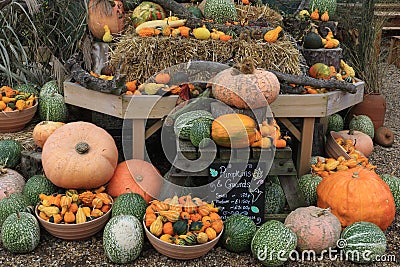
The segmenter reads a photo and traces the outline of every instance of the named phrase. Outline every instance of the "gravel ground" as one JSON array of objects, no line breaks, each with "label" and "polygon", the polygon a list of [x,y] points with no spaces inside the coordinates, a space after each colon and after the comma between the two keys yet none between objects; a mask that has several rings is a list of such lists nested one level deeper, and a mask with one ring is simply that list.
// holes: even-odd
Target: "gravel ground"
[{"label": "gravel ground", "polygon": [[[82,241],[65,241],[53,237],[44,230],[41,231],[41,241],[39,245],[33,252],[22,255],[15,255],[5,250],[0,243],[0,266],[120,266],[111,263],[105,255],[102,246],[102,236],[100,232],[88,240]],[[376,145],[370,161],[378,166],[377,170],[378,174],[387,173],[392,173],[397,176],[400,176],[400,170],[397,165],[399,161],[399,139],[400,131],[398,127],[400,124],[400,89],[400,70],[390,65],[386,73],[385,84],[382,92],[385,96],[387,101],[387,109],[385,125],[393,130],[395,134],[395,144],[390,148],[384,148]],[[234,266],[263,266],[248,253],[243,253],[239,254],[231,253],[224,249],[218,246],[216,247],[206,255],[198,259],[187,261],[172,260],[158,253],[147,242],[145,248],[139,258],[133,263],[126,266]],[[388,244],[386,255],[391,257],[395,256],[395,260],[390,262],[378,262],[368,266],[400,266],[400,217],[398,214],[395,220],[391,226],[387,229],[386,234]],[[291,261],[286,263],[285,266],[358,266],[351,263],[338,260],[333,260],[326,259],[319,261]]]}]

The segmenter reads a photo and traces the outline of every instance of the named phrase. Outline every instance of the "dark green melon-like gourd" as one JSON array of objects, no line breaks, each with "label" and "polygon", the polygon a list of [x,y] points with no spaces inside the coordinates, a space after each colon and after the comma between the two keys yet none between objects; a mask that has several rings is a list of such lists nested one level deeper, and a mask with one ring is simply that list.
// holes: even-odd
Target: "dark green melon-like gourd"
[{"label": "dark green melon-like gourd", "polygon": [[312,206],[316,206],[317,204],[317,191],[316,191],[318,184],[322,181],[322,177],[312,174],[308,174],[301,176],[299,180],[299,188],[302,193],[307,204],[307,205]]},{"label": "dark green melon-like gourd", "polygon": [[44,94],[40,96],[39,105],[39,113],[41,120],[45,121],[66,122],[68,116],[68,112],[66,104],[64,98],[61,94],[56,93],[53,93],[49,94]]},{"label": "dark green melon-like gourd", "polygon": [[349,129],[351,130],[355,130],[360,131],[370,136],[372,140],[373,138],[374,140],[374,126],[372,120],[366,115],[357,115],[352,118],[349,123]]},{"label": "dark green melon-like gourd", "polygon": [[3,246],[8,250],[13,253],[27,253],[33,251],[38,245],[40,241],[40,227],[38,222],[35,216],[29,213],[25,212],[17,212],[9,215],[5,220],[1,228],[1,237]]},{"label": "dark green melon-like gourd", "polygon": [[25,185],[23,190],[23,194],[26,196],[30,203],[30,205],[34,206],[39,203],[40,199],[38,195],[42,193],[48,195],[52,194],[58,191],[58,187],[52,183],[49,179],[42,175],[35,175],[28,179],[28,180]]},{"label": "dark green melon-like gourd", "polygon": [[19,84],[13,87],[13,89],[18,91],[31,94],[35,94],[35,96],[39,96],[39,90],[35,88],[35,86],[31,84]]},{"label": "dark green melon-like gourd", "polygon": [[397,177],[389,174],[383,174],[379,176],[381,177],[381,179],[385,181],[388,185],[391,191],[394,198],[395,203],[396,207],[396,211],[399,211],[400,209],[400,178]]},{"label": "dark green melon-like gourd", "polygon": [[[190,130],[190,140],[192,144],[196,147],[199,147],[200,143],[205,139],[207,138],[211,138],[211,130],[212,120],[203,118],[200,118],[194,122],[192,127]],[[203,144],[206,145],[206,143]]]},{"label": "dark green melon-like gourd", "polygon": [[119,195],[114,202],[112,210],[111,218],[120,215],[132,215],[141,220],[143,219],[147,207],[147,203],[146,202],[142,196],[136,193],[126,193]]},{"label": "dark green melon-like gourd", "polygon": [[303,43],[303,47],[306,49],[317,49],[322,47],[322,41],[321,37],[317,34],[313,32],[309,32],[308,34],[304,36]]},{"label": "dark green melon-like gourd", "polygon": [[277,214],[282,212],[285,206],[286,202],[286,197],[284,192],[280,184],[273,183],[268,181],[265,185],[265,214]]},{"label": "dark green melon-like gourd", "polygon": [[4,140],[0,141],[0,166],[3,166],[7,168],[13,169],[20,163],[21,157],[22,145],[17,141],[12,139],[10,140]]},{"label": "dark green melon-like gourd", "polygon": [[230,0],[206,0],[204,10],[204,17],[211,19],[212,19],[217,23],[222,24],[228,21],[236,21],[238,18],[237,12],[234,3]]},{"label": "dark green melon-like gourd", "polygon": [[344,121],[341,115],[337,113],[333,114],[328,116],[328,125],[327,132],[333,131],[338,132],[343,130],[344,128]]},{"label": "dark green melon-like gourd", "polygon": [[190,135],[191,129],[193,126],[194,122],[200,118],[207,120],[213,121],[213,117],[211,113],[205,110],[193,110],[195,111],[190,111],[182,114],[178,116],[174,123],[174,129],[175,135],[182,139],[186,140],[190,140]]},{"label": "dark green melon-like gourd", "polygon": [[297,237],[295,233],[281,222],[276,220],[270,220],[263,224],[256,232],[252,240],[251,245],[251,250],[254,257],[260,261],[266,266],[277,266],[282,265],[285,261],[289,259],[289,256],[294,249],[295,251],[297,244]]},{"label": "dark green melon-like gourd", "polygon": [[[342,244],[346,245],[342,248],[345,255],[348,255],[348,260],[359,263],[368,263],[373,261],[377,258],[381,256],[385,253],[387,245],[387,241],[384,232],[376,225],[370,222],[355,222],[344,229],[341,234]],[[340,246],[340,242],[338,245]]]},{"label": "dark green melon-like gourd", "polygon": [[186,220],[177,220],[173,225],[173,230],[175,234],[182,235],[186,234],[188,230],[188,221]]},{"label": "dark green melon-like gourd", "polygon": [[187,6],[187,10],[190,12],[196,17],[202,19],[200,18],[204,18],[204,16],[200,8],[196,6],[192,5],[188,7]]},{"label": "dark green melon-like gourd", "polygon": [[112,217],[107,223],[103,232],[103,248],[106,256],[114,263],[123,264],[133,262],[137,258],[138,258],[143,248],[144,240],[144,236],[143,227],[141,221],[132,215],[118,215],[120,216]]},{"label": "dark green melon-like gourd", "polygon": [[0,225],[1,227],[3,223],[10,214],[23,211],[30,205],[29,201],[26,197],[26,196],[21,193],[13,193],[0,200]]},{"label": "dark green melon-like gourd", "polygon": [[224,222],[224,229],[223,233],[221,237],[221,243],[223,247],[232,252],[236,252],[237,253],[246,251],[250,250],[251,241],[257,229],[256,225],[253,220],[249,217],[244,215],[238,214],[233,214],[227,218]]}]

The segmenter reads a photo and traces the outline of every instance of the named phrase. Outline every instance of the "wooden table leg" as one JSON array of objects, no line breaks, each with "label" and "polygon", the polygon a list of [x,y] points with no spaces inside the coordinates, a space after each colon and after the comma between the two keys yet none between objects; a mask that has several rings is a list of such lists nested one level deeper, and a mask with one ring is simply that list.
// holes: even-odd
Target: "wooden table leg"
[{"label": "wooden table leg", "polygon": [[298,173],[299,177],[310,172],[310,163],[312,152],[313,135],[314,131],[314,126],[315,118],[313,117],[306,117],[308,118],[304,118],[302,131],[301,138],[300,149],[298,155]]},{"label": "wooden table leg", "polygon": [[143,119],[132,119],[132,138],[133,150],[132,155],[134,159],[144,159],[145,138],[145,120]]}]

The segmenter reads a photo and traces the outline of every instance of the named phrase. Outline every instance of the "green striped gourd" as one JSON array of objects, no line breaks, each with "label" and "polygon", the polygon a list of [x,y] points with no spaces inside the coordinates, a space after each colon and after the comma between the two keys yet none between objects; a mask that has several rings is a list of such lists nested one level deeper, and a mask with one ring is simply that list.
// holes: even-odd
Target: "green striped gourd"
[{"label": "green striped gourd", "polygon": [[19,84],[13,87],[13,89],[18,91],[31,94],[35,94],[35,96],[39,96],[39,90],[36,89],[34,85],[28,84]]},{"label": "green striped gourd", "polygon": [[50,195],[58,191],[58,187],[54,185],[51,181],[44,176],[42,175],[35,175],[28,179],[28,180],[25,185],[23,190],[23,194],[26,196],[30,203],[30,205],[34,206],[40,202],[39,194],[44,193],[42,194]]},{"label": "green striped gourd", "polygon": [[380,177],[387,183],[391,191],[394,198],[395,203],[396,207],[396,211],[399,211],[400,209],[400,178],[397,177],[389,174],[382,174]]},{"label": "green striped gourd", "polygon": [[18,141],[11,139],[9,140],[1,140],[0,143],[0,166],[4,166],[4,167],[13,169],[14,168],[20,163],[21,156],[22,146]]},{"label": "green striped gourd", "polygon": [[372,140],[374,137],[374,126],[372,120],[366,115],[358,115],[353,118],[352,118],[349,124],[349,129],[351,130],[355,130],[360,131],[370,136]]},{"label": "green striped gourd", "polygon": [[228,21],[236,21],[238,18],[237,12],[235,6],[231,0],[206,0],[204,8],[204,16],[207,18],[212,19],[217,23],[223,24],[224,23]]},{"label": "green striped gourd", "polygon": [[141,221],[132,215],[120,215],[112,218],[107,223],[103,232],[103,248],[107,257],[114,263],[123,264],[133,262],[140,254],[143,248],[144,238],[143,225],[142,227]]},{"label": "green striped gourd", "polygon": [[190,111],[182,114],[178,116],[174,123],[174,129],[175,135],[182,139],[186,140],[190,140],[190,133],[191,129],[193,126],[194,122],[200,118],[207,119],[205,120],[209,120],[212,122],[214,118],[210,112],[203,110],[193,110],[195,111]]},{"label": "green striped gourd", "polygon": [[[193,145],[193,146],[198,147],[203,140],[207,138],[211,138],[211,130],[212,120],[204,118],[200,118],[196,120],[195,120],[193,124],[193,126],[190,131],[190,140]],[[207,143],[203,144],[206,145],[206,144]]]},{"label": "green striped gourd", "polygon": [[314,174],[308,174],[301,176],[299,180],[299,188],[303,195],[307,205],[312,206],[316,206],[317,204],[317,191],[316,191],[318,184],[322,181],[322,177],[319,176]]},{"label": "green striped gourd", "polygon": [[343,248],[343,252],[348,256],[348,260],[359,263],[366,263],[370,262],[383,255],[386,251],[387,243],[385,235],[383,231],[376,225],[370,222],[355,222],[344,229],[341,235],[341,240],[338,241],[338,247],[343,246],[340,244],[345,244]]},{"label": "green striped gourd", "polygon": [[45,83],[40,90],[40,92],[39,96],[41,97],[44,95],[52,94],[55,93],[63,95],[63,91],[58,87],[57,82],[56,80],[52,80]]},{"label": "green striped gourd", "polygon": [[66,122],[68,114],[67,107],[65,103],[64,98],[61,94],[55,93],[51,93],[53,94],[44,94],[40,96],[39,107],[39,113],[41,120],[45,121]]},{"label": "green striped gourd", "polygon": [[21,193],[13,193],[0,200],[0,225],[1,227],[3,223],[10,214],[23,211],[30,205],[29,201],[26,197],[26,196]]},{"label": "green striped gourd", "polygon": [[328,123],[327,132],[333,131],[337,132],[343,130],[344,128],[344,121],[342,117],[342,116],[337,113],[333,114],[328,116]]},{"label": "green striped gourd", "polygon": [[297,237],[295,233],[281,222],[276,220],[270,220],[263,224],[256,232],[252,240],[251,245],[251,250],[254,257],[260,261],[266,266],[277,266],[282,265],[285,261],[289,259],[289,255],[296,249],[297,243]]},{"label": "green striped gourd", "polygon": [[115,217],[119,215],[132,215],[141,220],[143,219],[147,207],[147,203],[146,202],[142,196],[136,193],[125,193],[120,195],[115,199],[115,200],[113,205],[111,217]]},{"label": "green striped gourd", "polygon": [[221,243],[223,247],[232,252],[236,252],[237,253],[246,251],[250,250],[251,241],[257,229],[256,225],[250,217],[239,214],[233,214],[227,218],[224,222],[224,229],[223,233],[221,237]]},{"label": "green striped gourd", "polygon": [[271,182],[266,182],[265,187],[265,214],[277,214],[282,212],[285,206],[286,202],[286,197],[284,192],[280,184],[275,183]]},{"label": "green striped gourd", "polygon": [[17,212],[9,215],[4,222],[1,229],[1,236],[3,245],[5,248],[13,253],[27,253],[33,251],[38,245],[40,241],[40,227],[38,222],[35,216],[29,213],[25,212]]}]

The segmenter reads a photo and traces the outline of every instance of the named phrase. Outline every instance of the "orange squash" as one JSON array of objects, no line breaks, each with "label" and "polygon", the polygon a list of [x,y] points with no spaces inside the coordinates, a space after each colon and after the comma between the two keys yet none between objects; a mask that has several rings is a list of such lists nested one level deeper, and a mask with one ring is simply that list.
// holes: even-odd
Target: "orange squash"
[{"label": "orange squash", "polygon": [[238,148],[242,148],[250,146],[256,139],[256,129],[257,125],[255,121],[250,117],[246,115],[240,114],[225,114],[215,119],[212,124],[211,136],[215,143],[221,146],[227,147]]},{"label": "orange squash", "polygon": [[132,159],[120,163],[115,170],[114,174],[109,182],[107,186],[107,193],[113,197],[116,197],[123,193],[130,192],[138,193],[143,196],[147,203],[151,201],[153,197],[157,197],[159,195],[161,186],[162,186],[163,179],[158,170],[150,163],[142,160],[136,159]]},{"label": "orange squash", "polygon": [[244,60],[240,65],[240,70],[232,69],[226,69],[217,74],[213,80],[212,91],[214,98],[228,105],[243,109],[264,107],[268,104],[271,104],[278,96],[280,89],[280,84],[278,78],[271,72],[264,70],[255,68],[252,59],[249,58]]},{"label": "orange squash", "polygon": [[323,208],[330,208],[332,212],[340,221],[343,228],[355,222],[362,221],[372,222],[384,230],[393,222],[395,215],[395,205],[393,196],[388,186],[375,172],[361,166],[333,173],[323,179],[317,186],[317,194],[318,198],[317,203],[318,207]]},{"label": "orange squash", "polygon": [[42,156],[42,164],[46,177],[56,185],[63,188],[82,189],[88,189],[97,188],[107,183],[112,177],[118,162],[118,150],[112,136],[103,129],[91,123],[85,122],[73,122],[64,125],[48,137],[43,147]]},{"label": "orange squash", "polygon": [[47,121],[43,121],[41,122],[40,122],[34,127],[33,132],[33,138],[35,143],[38,147],[43,148],[43,146],[49,136],[56,130],[65,124],[66,123],[60,122]]},{"label": "orange squash", "polygon": [[119,0],[112,1],[94,0],[90,0],[88,6],[88,21],[87,21],[89,29],[93,36],[101,40],[105,32],[104,25],[108,25],[110,30],[111,34],[115,34],[120,33],[124,30],[125,20],[124,22],[125,14],[123,4],[123,2]]}]

